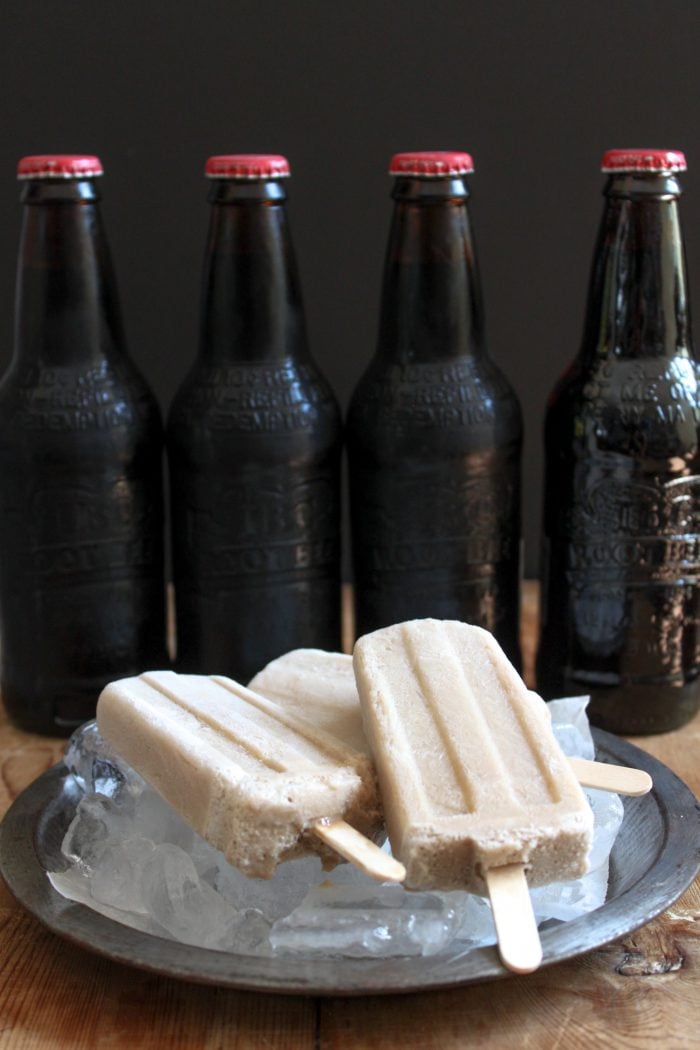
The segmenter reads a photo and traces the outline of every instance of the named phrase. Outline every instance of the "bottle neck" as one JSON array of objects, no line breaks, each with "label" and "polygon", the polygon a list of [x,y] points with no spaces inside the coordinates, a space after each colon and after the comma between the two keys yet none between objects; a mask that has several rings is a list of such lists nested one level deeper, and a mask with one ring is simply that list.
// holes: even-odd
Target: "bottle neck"
[{"label": "bottle neck", "polygon": [[396,202],[386,257],[377,355],[399,361],[416,363],[481,354],[483,350],[483,311],[480,280],[467,203],[468,193],[464,179],[427,179],[402,177],[397,180],[393,195]]},{"label": "bottle neck", "polygon": [[16,291],[15,331],[15,360],[55,367],[95,363],[123,350],[123,334],[112,264],[100,213],[96,187],[88,180],[49,181],[27,181],[22,194],[24,207]]},{"label": "bottle neck", "polygon": [[583,347],[585,355],[626,357],[671,356],[683,351],[692,353],[692,333],[688,299],[685,255],[679,216],[678,201],[681,190],[674,175],[626,174],[611,176],[605,189],[606,201],[593,263]]},{"label": "bottle neck", "polygon": [[274,361],[305,356],[307,349],[304,315],[297,270],[285,210],[286,192],[278,180],[243,182],[221,179],[213,182],[209,198],[212,205],[204,268],[201,332],[201,356],[208,361]]}]

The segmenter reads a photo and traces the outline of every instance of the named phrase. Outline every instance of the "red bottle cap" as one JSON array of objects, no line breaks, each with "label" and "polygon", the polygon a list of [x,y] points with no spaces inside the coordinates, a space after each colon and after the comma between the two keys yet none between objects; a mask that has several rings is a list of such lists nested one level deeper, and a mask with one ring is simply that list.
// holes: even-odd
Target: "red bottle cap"
[{"label": "red bottle cap", "polygon": [[103,175],[102,165],[98,157],[90,155],[32,155],[21,158],[17,168],[17,178],[22,179],[32,179],[47,178],[68,179],[91,178]]},{"label": "red bottle cap", "polygon": [[290,168],[287,159],[282,155],[250,154],[240,154],[238,155],[219,155],[210,157],[207,161],[205,167],[205,176],[212,178],[247,179],[249,180],[282,178],[290,176]]},{"label": "red bottle cap", "polygon": [[467,152],[441,151],[397,153],[392,157],[389,168],[389,174],[393,176],[412,176],[428,178],[440,178],[463,175],[473,173],[474,167],[472,158]]},{"label": "red bottle cap", "polygon": [[628,172],[643,172],[654,173],[684,171],[688,168],[683,152],[675,150],[647,149],[614,149],[604,153],[601,164],[601,170],[605,173]]}]

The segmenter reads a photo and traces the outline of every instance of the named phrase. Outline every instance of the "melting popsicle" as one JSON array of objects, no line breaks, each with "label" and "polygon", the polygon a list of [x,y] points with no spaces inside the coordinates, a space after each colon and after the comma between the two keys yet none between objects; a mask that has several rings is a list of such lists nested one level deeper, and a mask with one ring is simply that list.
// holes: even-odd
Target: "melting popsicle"
[{"label": "melting popsicle", "polygon": [[592,812],[570,766],[555,739],[545,703],[529,692],[491,634],[458,621],[413,620],[360,637],[354,650],[354,666],[367,736],[377,769],[392,852],[405,864],[408,889],[459,889],[490,895],[502,958],[511,969],[526,973],[539,965],[541,950],[525,880],[534,885],[579,877],[586,872],[593,827]]},{"label": "melting popsicle", "polygon": [[343,742],[230,679],[218,676],[180,675],[170,671],[156,671],[113,682],[104,689],[97,704],[97,724],[103,736],[208,842],[223,851],[229,861],[249,876],[270,877],[279,863],[309,851],[317,852],[330,865],[340,852],[377,878],[401,880],[403,868],[370,841],[382,830],[381,806],[370,760]]}]

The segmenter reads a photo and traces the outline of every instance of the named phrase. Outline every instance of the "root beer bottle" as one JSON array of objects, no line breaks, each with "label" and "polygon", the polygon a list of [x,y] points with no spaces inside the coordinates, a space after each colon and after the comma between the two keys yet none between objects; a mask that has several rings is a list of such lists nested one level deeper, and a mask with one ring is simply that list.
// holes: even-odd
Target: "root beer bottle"
[{"label": "root beer bottle", "polygon": [[579,354],[555,386],[548,403],[545,430],[546,460],[542,626],[537,665],[539,687],[545,696],[591,693],[589,715],[595,724],[620,734],[667,731],[686,722],[700,705],[700,587],[700,477],[698,369],[692,339],[683,243],[679,218],[677,173],[686,169],[683,154],[670,150],[613,150],[604,155],[602,168],[607,174],[604,211],[594,257],[583,340]]},{"label": "root beer bottle", "polygon": [[205,171],[210,180],[211,217],[204,268],[200,353],[173,403],[168,426],[178,667],[183,671],[226,674],[245,682],[271,659],[295,647],[340,648],[339,503],[340,417],[334,396],[309,354],[299,282],[287,222],[284,181],[290,169],[282,156],[235,155],[209,158]]},{"label": "root beer bottle", "polygon": [[519,586],[521,411],[510,384],[486,353],[481,289],[469,213],[466,177],[473,169],[471,158],[465,153],[412,153],[395,155],[390,166],[395,206],[386,259],[377,350],[352,397],[347,425],[357,635],[414,617],[453,618],[491,629],[514,662],[519,663],[518,614]]},{"label": "root beer bottle", "polygon": [[18,270],[14,356],[0,386],[0,640],[3,701],[12,720],[21,727],[43,733],[65,734],[94,714],[98,693],[108,681],[164,664],[165,650],[163,570],[162,431],[157,404],[126,353],[112,267],[99,207],[96,178],[103,173],[98,158],[79,156],[25,157],[19,165],[24,211]]}]

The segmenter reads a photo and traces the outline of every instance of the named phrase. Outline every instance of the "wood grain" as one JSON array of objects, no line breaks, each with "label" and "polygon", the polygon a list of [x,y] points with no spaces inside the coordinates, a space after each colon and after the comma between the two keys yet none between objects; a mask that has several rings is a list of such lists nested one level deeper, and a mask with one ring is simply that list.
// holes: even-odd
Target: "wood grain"
[{"label": "wood grain", "polygon": [[[696,883],[666,914],[628,938],[568,963],[542,969],[529,975],[448,991],[401,996],[318,999],[233,992],[161,978],[111,962],[56,937],[23,911],[0,882],[0,1050],[89,1050],[181,1050],[404,1050],[453,1050],[477,1046],[484,1050],[651,1050],[700,1049],[700,881]],[[0,713],[0,815],[29,782],[59,759],[66,742],[36,737],[12,728]],[[663,736],[639,738],[634,741],[671,767],[698,793],[700,789],[700,716],[684,729]],[[526,584],[523,597],[524,627],[523,647],[526,677],[532,679],[537,594],[533,584]],[[345,647],[351,643],[351,628],[346,629]]]}]

